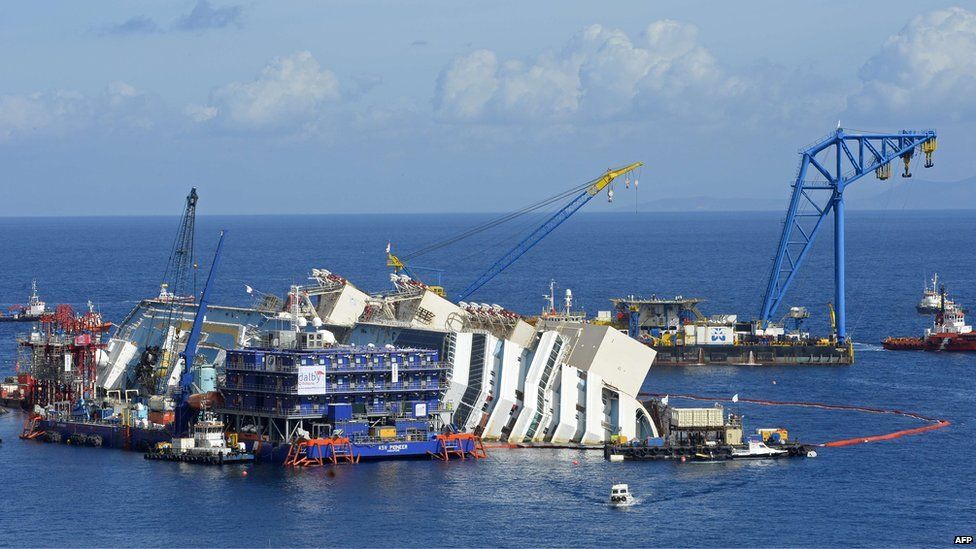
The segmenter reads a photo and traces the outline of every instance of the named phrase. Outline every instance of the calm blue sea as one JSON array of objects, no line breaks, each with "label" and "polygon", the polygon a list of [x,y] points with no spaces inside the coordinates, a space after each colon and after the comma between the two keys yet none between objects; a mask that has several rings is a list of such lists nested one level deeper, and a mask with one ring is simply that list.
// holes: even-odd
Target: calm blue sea
[{"label": "calm blue sea", "polygon": [[[822,451],[816,459],[721,464],[605,463],[600,452],[495,450],[488,460],[474,463],[387,462],[308,471],[253,466],[246,477],[238,470],[145,462],[138,453],[26,443],[16,439],[23,419],[13,414],[0,417],[0,546],[943,546],[956,536],[976,534],[974,476],[976,357],[885,352],[877,345],[886,334],[918,334],[929,321],[913,312],[924,282],[936,270],[959,301],[976,308],[976,215],[972,213],[852,212],[848,217],[848,320],[858,346],[857,363],[850,367],[654,367],[644,384],[647,391],[841,403],[905,409],[953,421],[948,429],[895,441]],[[567,223],[474,298],[526,313],[537,313],[552,277],[590,313],[609,308],[609,298],[629,294],[699,296],[706,313],[756,314],[780,228],[779,213],[581,214]],[[303,280],[312,267],[327,268],[372,291],[387,287],[384,246],[406,253],[487,218],[479,215],[375,215],[367,216],[201,217],[197,225],[199,263],[206,268],[220,228],[229,230],[214,302],[247,305],[244,284],[276,294]],[[24,302],[34,277],[48,303],[93,301],[110,320],[118,321],[140,298],[156,293],[176,228],[176,218],[6,219],[0,219],[0,305]],[[748,427],[783,425],[802,440],[813,441],[872,434],[918,424],[895,417],[738,404]],[[496,243],[514,244],[518,233],[502,231],[413,260],[432,283],[439,278],[453,293],[464,287],[502,251]],[[813,331],[826,333],[826,302],[831,299],[832,275],[828,229],[786,301],[811,308]],[[641,504],[621,512],[604,505],[611,483],[628,482]],[[16,333],[26,326],[0,324],[0,373],[12,373]]]}]

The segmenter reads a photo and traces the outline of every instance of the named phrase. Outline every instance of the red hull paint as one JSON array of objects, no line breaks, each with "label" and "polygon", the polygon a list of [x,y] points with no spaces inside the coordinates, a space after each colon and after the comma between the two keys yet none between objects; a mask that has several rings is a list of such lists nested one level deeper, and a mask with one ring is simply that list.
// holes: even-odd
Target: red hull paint
[{"label": "red hull paint", "polygon": [[976,352],[976,332],[964,333],[966,334],[946,333],[933,334],[925,338],[888,338],[883,341],[883,348],[890,350],[912,350],[956,352]]}]

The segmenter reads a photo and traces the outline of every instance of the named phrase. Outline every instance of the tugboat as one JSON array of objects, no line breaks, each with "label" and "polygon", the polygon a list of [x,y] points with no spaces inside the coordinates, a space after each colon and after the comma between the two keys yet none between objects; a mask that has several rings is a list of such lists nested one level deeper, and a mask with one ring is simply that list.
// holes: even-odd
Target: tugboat
[{"label": "tugboat", "polygon": [[177,461],[201,464],[217,465],[246,463],[254,460],[254,454],[246,451],[243,443],[238,443],[235,435],[231,435],[230,444],[224,434],[224,423],[218,419],[212,412],[205,411],[201,419],[193,425],[193,437],[183,438],[174,438],[171,443],[160,443],[155,450],[145,454],[145,459],[152,460]]},{"label": "tugboat", "polygon": [[940,291],[940,304],[933,323],[932,327],[926,330],[923,337],[888,337],[882,343],[884,348],[888,350],[918,350],[938,352],[971,352],[976,351],[976,335],[971,326],[966,324],[964,311],[946,298],[944,285]]},{"label": "tugboat", "polygon": [[612,507],[628,507],[634,504],[636,500],[629,491],[629,486],[626,484],[614,484],[611,489],[609,504]]},{"label": "tugboat", "polygon": [[[938,286],[938,273],[933,275],[931,288],[926,284],[923,291],[923,296],[916,306],[917,313],[924,315],[931,315],[938,314],[941,309],[941,302],[942,298]],[[946,297],[945,304],[948,309],[957,308],[963,312],[952,300]]]},{"label": "tugboat", "polygon": [[47,311],[45,302],[40,299],[37,292],[36,280],[32,280],[32,292],[30,297],[26,306],[18,305],[14,305],[8,309],[9,315],[0,314],[0,322],[31,322],[39,320]]}]

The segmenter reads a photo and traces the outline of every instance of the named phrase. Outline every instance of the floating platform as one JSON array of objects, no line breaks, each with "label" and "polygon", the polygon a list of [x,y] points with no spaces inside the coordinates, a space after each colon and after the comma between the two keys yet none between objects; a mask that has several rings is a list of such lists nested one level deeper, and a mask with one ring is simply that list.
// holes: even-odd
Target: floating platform
[{"label": "floating platform", "polygon": [[206,465],[216,465],[220,466],[224,465],[245,464],[255,461],[255,456],[247,452],[238,452],[226,454],[219,454],[209,455],[189,453],[179,453],[166,450],[148,452],[144,454],[144,459],[155,461],[162,461],[179,462]]},{"label": "floating platform", "polygon": [[735,451],[747,449],[748,445],[668,445],[654,446],[642,443],[638,444],[607,444],[604,448],[604,455],[606,460],[613,460],[613,456],[621,456],[623,460],[646,461],[674,461],[713,462],[750,459],[776,459],[792,457],[807,457],[811,452],[815,452],[814,446],[799,443],[787,442],[770,447],[776,450],[784,450],[782,454],[764,455],[746,455]]},{"label": "floating platform", "polygon": [[851,346],[825,345],[777,344],[767,345],[650,345],[657,353],[655,365],[677,365],[681,366],[708,365],[847,365],[853,364],[854,354]]},{"label": "floating platform", "polygon": [[358,439],[347,440],[347,444],[322,444],[320,441],[329,439],[315,439],[293,443],[275,443],[241,438],[249,452],[253,453],[257,461],[280,465],[301,465],[349,462],[390,460],[433,459],[452,461],[456,459],[479,458],[485,457],[485,448],[476,437],[467,436],[454,440],[447,440],[437,436],[427,440],[401,440],[373,441]]},{"label": "floating platform", "polygon": [[145,429],[114,424],[48,420],[39,419],[35,421],[29,421],[21,438],[37,440],[44,442],[62,443],[118,449],[147,452],[161,442],[168,442],[173,435],[165,429]]}]

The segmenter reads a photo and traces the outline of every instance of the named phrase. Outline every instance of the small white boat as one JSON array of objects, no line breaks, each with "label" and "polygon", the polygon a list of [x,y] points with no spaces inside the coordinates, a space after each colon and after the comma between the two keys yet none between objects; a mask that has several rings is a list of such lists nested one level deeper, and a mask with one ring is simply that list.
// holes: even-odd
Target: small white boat
[{"label": "small white boat", "polygon": [[749,436],[748,447],[744,448],[733,448],[731,456],[732,459],[773,459],[788,456],[789,452],[786,450],[771,448],[764,443],[758,435]]},{"label": "small white boat", "polygon": [[616,484],[612,486],[609,502],[609,505],[613,507],[627,507],[635,503],[635,498],[630,494],[628,484]]}]

